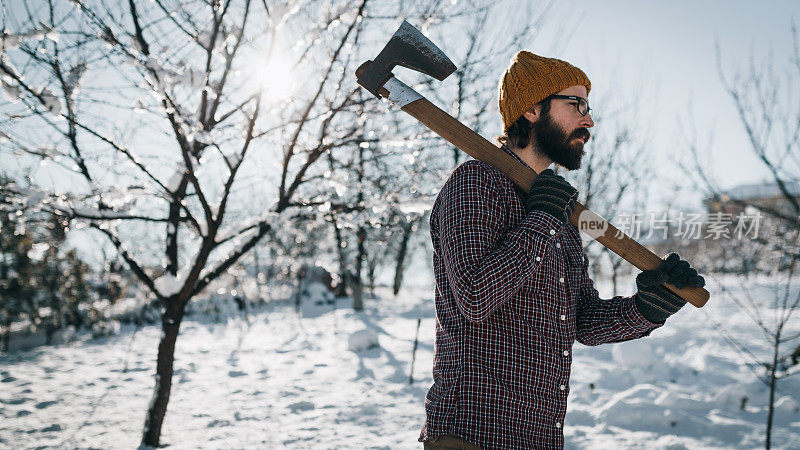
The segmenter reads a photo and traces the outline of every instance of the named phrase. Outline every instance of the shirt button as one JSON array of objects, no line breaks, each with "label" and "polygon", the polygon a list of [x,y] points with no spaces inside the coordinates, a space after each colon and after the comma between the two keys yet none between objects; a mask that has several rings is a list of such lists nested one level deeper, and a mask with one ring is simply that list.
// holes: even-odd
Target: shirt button
[{"label": "shirt button", "polygon": [[556,243],[556,247],[558,248],[562,248],[561,247],[560,243]]},{"label": "shirt button", "polygon": [[566,318],[566,316],[562,314],[561,316],[560,314],[560,320],[564,321]]},{"label": "shirt button", "polygon": [[555,235],[556,233],[557,232],[553,229],[551,229],[550,232],[551,235]]},{"label": "shirt button", "polygon": [[538,262],[539,261],[541,261],[541,257],[538,257],[538,256],[534,259]]},{"label": "shirt button", "polygon": [[561,427],[561,423],[560,422],[556,422],[555,425],[556,428],[560,428]]},{"label": "shirt button", "polygon": [[559,277],[559,282],[562,283],[564,283],[565,280],[562,276],[560,279]]},{"label": "shirt button", "polygon": [[563,353],[564,356],[568,356],[569,355],[569,351],[568,350],[564,350]]},{"label": "shirt button", "polygon": [[566,389],[566,386],[562,384],[562,385],[559,386],[559,388],[562,392],[563,391]]}]

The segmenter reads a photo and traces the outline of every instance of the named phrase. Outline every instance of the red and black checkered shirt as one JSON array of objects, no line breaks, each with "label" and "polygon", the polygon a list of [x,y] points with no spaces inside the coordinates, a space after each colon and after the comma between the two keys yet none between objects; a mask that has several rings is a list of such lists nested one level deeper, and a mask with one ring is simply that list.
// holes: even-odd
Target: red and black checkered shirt
[{"label": "red and black checkered shirt", "polygon": [[472,160],[462,164],[455,170],[438,195],[431,213],[431,233],[434,252],[436,331],[433,371],[434,383],[427,394],[425,405],[427,417],[420,436],[420,442],[445,434],[458,435],[484,448],[561,448],[564,442],[562,429],[566,412],[573,341],[588,345],[625,341],[645,336],[658,326],[647,321],[636,309],[633,297],[600,298],[587,271],[588,263],[577,228],[569,223],[564,225],[548,213],[536,211],[525,214],[521,193],[502,172],[487,163]]}]

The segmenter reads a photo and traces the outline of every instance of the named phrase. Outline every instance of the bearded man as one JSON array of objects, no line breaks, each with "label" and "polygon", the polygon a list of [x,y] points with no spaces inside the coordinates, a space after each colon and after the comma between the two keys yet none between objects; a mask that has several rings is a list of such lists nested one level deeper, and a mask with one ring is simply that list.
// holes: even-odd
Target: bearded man
[{"label": "bearded man", "polygon": [[435,279],[436,333],[433,370],[434,383],[425,397],[426,420],[419,439],[426,449],[527,448],[561,448],[574,340],[589,346],[647,337],[687,302],[660,285],[666,281],[680,288],[705,286],[703,278],[676,254],[670,254],[659,269],[641,272],[636,278],[637,293],[601,300],[588,273],[588,263],[577,228],[568,222],[579,192],[549,168],[552,162],[568,170],[579,170],[593,123],[588,101],[591,83],[583,71],[567,62],[520,51],[513,59],[499,82],[499,106],[505,133],[498,138],[499,150],[507,153],[539,174],[527,195],[497,168],[477,160],[466,161],[453,172],[435,200],[430,219]]}]

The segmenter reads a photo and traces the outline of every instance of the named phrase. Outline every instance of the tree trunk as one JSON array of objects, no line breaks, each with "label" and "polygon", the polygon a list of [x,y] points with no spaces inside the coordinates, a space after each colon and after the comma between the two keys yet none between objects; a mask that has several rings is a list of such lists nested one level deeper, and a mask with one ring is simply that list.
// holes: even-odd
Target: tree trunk
[{"label": "tree trunk", "polygon": [[161,431],[170,395],[173,372],[175,346],[183,313],[183,308],[179,308],[177,298],[173,297],[166,300],[167,308],[162,318],[162,334],[158,349],[155,387],[152,399],[147,412],[142,439],[142,445],[154,447],[159,447]]},{"label": "tree trunk", "polygon": [[0,342],[1,346],[0,347],[0,351],[7,352],[9,351],[10,345],[11,327],[10,322],[5,328],[5,329],[2,335],[2,339]]},{"label": "tree trunk", "polygon": [[362,280],[358,277],[353,277],[352,290],[353,304],[353,308],[355,311],[359,311],[363,310],[363,285]]},{"label": "tree trunk", "polygon": [[[366,235],[366,230],[363,224],[357,229],[357,255],[355,263],[356,267],[352,285],[353,307],[355,311],[361,311],[363,308],[363,292],[362,269],[364,259],[366,254],[364,242]],[[357,178],[359,189],[357,197],[357,206],[363,206],[364,194],[363,178],[364,176],[364,148],[359,145],[359,157],[358,176]]]},{"label": "tree trunk", "polygon": [[402,282],[404,271],[404,264],[407,253],[408,244],[413,227],[413,222],[410,222],[403,225],[403,234],[397,256],[395,274],[393,288],[393,294],[396,296],[399,292]]},{"label": "tree trunk", "polygon": [[350,279],[349,272],[347,268],[346,254],[344,248],[345,243],[343,234],[338,225],[335,214],[332,213],[330,217],[333,227],[337,245],[336,245],[339,262],[339,273],[340,279],[335,290],[335,294],[338,298],[347,295],[347,286],[351,284]]},{"label": "tree trunk", "polygon": [[366,251],[364,242],[366,235],[366,230],[362,225],[357,232],[358,250],[356,262],[356,268],[352,285],[353,307],[355,311],[361,311],[363,308],[363,289],[362,272],[363,262],[365,258]]},{"label": "tree trunk", "polygon": [[781,331],[779,327],[776,333],[775,338],[772,364],[770,370],[770,383],[769,385],[770,389],[766,435],[765,449],[769,450],[771,447],[771,435],[773,420],[774,409],[775,391],[777,381],[776,372],[778,360],[780,339]]},{"label": "tree trunk", "polygon": [[52,323],[47,323],[47,325],[45,325],[45,334],[46,338],[45,341],[45,345],[52,345],[53,343],[53,336],[55,332],[55,327]]}]

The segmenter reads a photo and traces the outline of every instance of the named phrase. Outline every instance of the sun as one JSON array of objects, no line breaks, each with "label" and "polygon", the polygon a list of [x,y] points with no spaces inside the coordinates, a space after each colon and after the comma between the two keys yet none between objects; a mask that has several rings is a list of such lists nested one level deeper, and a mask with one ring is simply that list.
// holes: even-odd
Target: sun
[{"label": "sun", "polygon": [[265,99],[269,101],[277,101],[286,99],[292,96],[298,83],[296,76],[293,72],[294,62],[284,54],[275,53],[268,61],[259,63],[255,68],[257,81],[263,91]]}]

